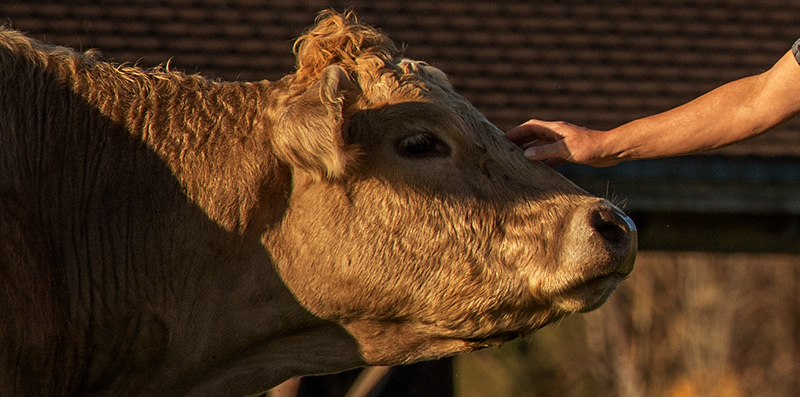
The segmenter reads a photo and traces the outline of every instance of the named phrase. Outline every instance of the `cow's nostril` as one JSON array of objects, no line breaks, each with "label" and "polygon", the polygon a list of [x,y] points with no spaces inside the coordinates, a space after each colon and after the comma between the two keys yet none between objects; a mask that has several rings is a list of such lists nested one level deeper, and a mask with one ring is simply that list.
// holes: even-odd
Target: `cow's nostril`
[{"label": "cow's nostril", "polygon": [[591,226],[610,246],[622,248],[627,246],[630,242],[631,224],[625,215],[619,213],[613,209],[603,209],[593,212],[591,219]]}]

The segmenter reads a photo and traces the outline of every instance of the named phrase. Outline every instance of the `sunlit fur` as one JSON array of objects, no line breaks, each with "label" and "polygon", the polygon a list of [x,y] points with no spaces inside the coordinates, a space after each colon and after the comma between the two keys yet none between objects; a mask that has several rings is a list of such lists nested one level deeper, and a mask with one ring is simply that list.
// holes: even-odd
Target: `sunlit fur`
[{"label": "sunlit fur", "polygon": [[[592,243],[580,248],[562,247],[576,208],[597,201],[541,165],[529,164],[493,125],[452,89],[444,73],[424,63],[406,59],[389,39],[353,21],[353,15],[322,14],[316,26],[297,41],[298,81],[317,80],[333,67],[341,68],[356,86],[345,83],[339,93],[344,106],[346,145],[354,155],[342,171],[347,178],[296,184],[282,232],[266,239],[279,259],[282,276],[314,314],[341,322],[362,341],[366,357],[373,363],[386,364],[440,356],[442,351],[464,351],[485,340],[511,338],[526,333],[583,306],[583,298],[560,304],[560,293],[580,283],[586,263],[563,265],[573,248],[579,257]],[[454,149],[451,158],[407,162],[392,151],[393,144],[405,133],[428,130]]]},{"label": "sunlit fur", "polygon": [[[588,223],[594,210],[610,211],[607,203],[590,196],[541,164],[534,164],[451,87],[443,71],[404,57],[398,46],[376,30],[357,22],[354,15],[325,11],[295,45],[297,71],[276,82],[221,82],[173,71],[107,63],[95,52],[80,53],[36,42],[13,30],[0,30],[0,308],[0,395],[142,394],[147,395],[255,394],[292,376],[338,371],[362,365],[407,363],[495,345],[530,332],[571,312],[594,309],[632,269],[634,251],[630,235],[625,248],[613,252]],[[414,133],[434,137],[449,149],[444,154],[415,158],[398,153],[397,144]],[[586,280],[609,274],[615,276],[589,289],[580,288]]]}]

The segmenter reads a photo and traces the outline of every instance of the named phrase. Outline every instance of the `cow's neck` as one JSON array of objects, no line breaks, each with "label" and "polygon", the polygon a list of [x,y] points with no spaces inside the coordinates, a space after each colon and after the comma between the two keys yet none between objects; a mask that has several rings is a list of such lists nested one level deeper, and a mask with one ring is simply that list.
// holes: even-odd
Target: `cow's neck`
[{"label": "cow's neck", "polygon": [[187,87],[172,88],[169,92],[149,96],[141,99],[149,104],[145,113],[129,118],[129,122],[142,124],[131,126],[133,133],[142,133],[141,137],[169,166],[190,197],[215,221],[229,231],[243,232],[259,215],[258,203],[271,200],[263,195],[279,190],[285,182],[273,157],[266,133],[271,123],[268,110],[272,91],[270,83],[208,83],[204,81],[200,84],[191,84]]},{"label": "cow's neck", "polygon": [[[21,260],[0,259],[6,269],[17,271],[40,283],[42,288],[26,290],[43,307],[20,306],[23,313],[42,314],[32,322],[18,317],[1,329],[14,335],[0,354],[12,353],[12,357],[0,357],[0,366],[13,373],[0,375],[0,391],[9,386],[2,381],[35,377],[30,395],[51,394],[53,390],[66,389],[65,394],[101,394],[134,390],[153,395],[182,395],[198,384],[197,394],[212,395],[259,392],[248,388],[250,382],[268,386],[291,373],[322,372],[359,364],[357,345],[341,328],[310,316],[294,299],[273,269],[271,255],[261,246],[259,236],[283,213],[290,176],[275,161],[263,132],[269,129],[277,91],[272,83],[220,84],[172,73],[150,74],[134,68],[118,67],[61,51],[51,57],[44,49],[26,49],[37,57],[17,56],[3,80],[4,144],[0,148],[0,190],[15,193],[0,198],[0,208],[13,209],[0,223],[6,230],[25,230],[27,235],[18,234],[11,252],[31,255]],[[42,335],[46,343],[29,343]],[[26,279],[13,279],[24,286]]]},{"label": "cow's neck", "polygon": [[[285,184],[285,174],[274,160],[266,132],[272,123],[276,83],[266,81],[253,83],[213,82],[198,76],[189,76],[176,73],[144,73],[136,69],[94,70],[94,79],[115,82],[92,86],[81,94],[103,114],[121,125],[135,138],[146,144],[161,160],[185,190],[186,194],[215,221],[229,231],[242,232],[262,216],[256,208],[266,190],[272,192],[275,184]],[[125,75],[104,78],[103,73]]]},{"label": "cow's neck", "polygon": [[[79,226],[69,226],[77,220],[64,218],[62,242],[80,238],[75,247],[63,246],[58,255],[77,267],[66,270],[70,293],[79,299],[73,314],[78,328],[86,328],[93,357],[85,370],[90,382],[110,378],[118,371],[134,374],[132,378],[111,380],[110,389],[161,384],[172,389],[152,391],[156,394],[183,394],[190,383],[202,383],[199,394],[227,394],[234,390],[250,393],[248,383],[269,384],[299,372],[324,372],[359,364],[358,347],[349,335],[337,325],[314,318],[298,304],[273,269],[271,256],[260,243],[260,236],[284,214],[290,181],[289,173],[275,161],[265,132],[270,128],[280,92],[272,83],[213,83],[192,76],[132,74],[125,78],[90,76],[104,83],[93,86],[78,78],[75,97],[67,108],[78,109],[83,100],[90,105],[88,121],[77,120],[93,127],[85,143],[74,146],[98,148],[96,167],[106,173],[102,179],[65,193],[66,207],[87,208]],[[73,161],[76,168],[88,163],[80,156]],[[87,204],[86,199],[105,200],[103,205]],[[100,209],[113,208],[107,215]],[[84,170],[93,176],[97,170]]]}]

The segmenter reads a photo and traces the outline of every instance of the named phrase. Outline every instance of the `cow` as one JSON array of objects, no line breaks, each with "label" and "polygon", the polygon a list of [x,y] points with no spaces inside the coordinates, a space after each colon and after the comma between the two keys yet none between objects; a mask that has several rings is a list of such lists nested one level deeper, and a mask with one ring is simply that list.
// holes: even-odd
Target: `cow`
[{"label": "cow", "polygon": [[0,30],[0,393],[4,395],[238,395],[258,393],[296,375],[330,373],[367,365],[395,365],[439,358],[496,345],[527,334],[566,315],[598,308],[633,268],[637,233],[631,220],[607,200],[590,195],[544,165],[527,161],[520,150],[462,97],[455,93],[445,74],[431,65],[405,58],[397,45],[377,30],[358,22],[354,14],[325,11],[295,44],[297,70],[277,81],[226,82],[159,68],[149,70],[104,61],[99,54],[40,43],[6,27]]}]

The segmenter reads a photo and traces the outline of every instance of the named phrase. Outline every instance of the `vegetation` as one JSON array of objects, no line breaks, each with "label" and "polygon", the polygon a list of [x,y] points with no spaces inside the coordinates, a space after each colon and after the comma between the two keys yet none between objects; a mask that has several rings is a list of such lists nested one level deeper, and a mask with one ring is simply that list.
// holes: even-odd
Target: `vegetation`
[{"label": "vegetation", "polygon": [[682,252],[641,252],[633,274],[602,308],[590,313],[569,317],[540,331],[529,338],[501,347],[459,357],[456,362],[457,395],[464,397],[493,396],[689,396],[794,396],[800,389],[800,261],[800,256],[772,254],[725,254]]}]

